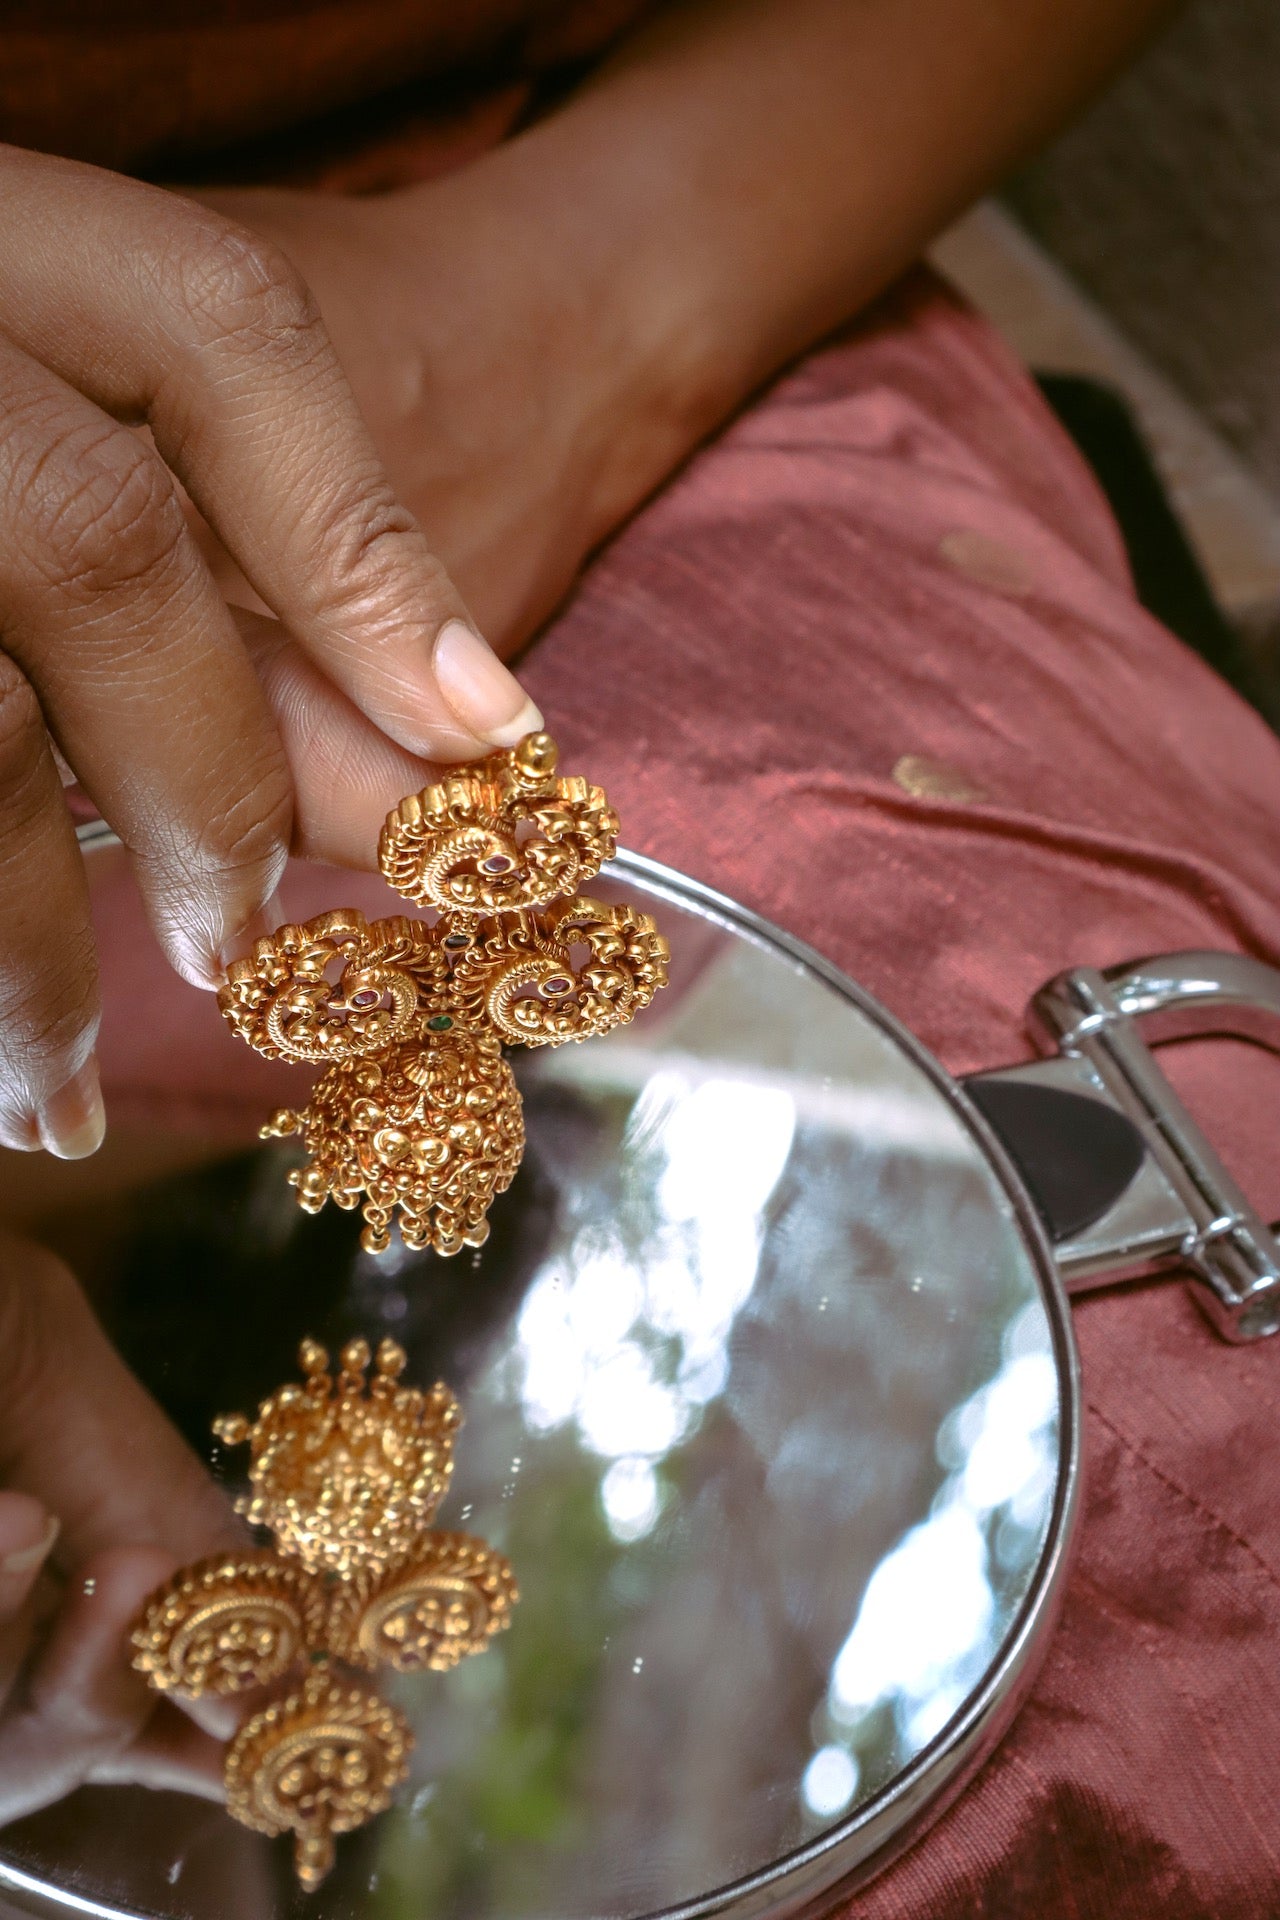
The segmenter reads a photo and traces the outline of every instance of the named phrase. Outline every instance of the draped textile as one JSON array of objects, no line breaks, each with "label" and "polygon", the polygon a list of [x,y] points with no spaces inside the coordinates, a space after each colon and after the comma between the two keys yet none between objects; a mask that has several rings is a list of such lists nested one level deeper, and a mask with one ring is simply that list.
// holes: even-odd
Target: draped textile
[{"label": "draped textile", "polygon": [[[1118,535],[1088,473],[991,330],[922,272],[783,379],[702,453],[619,535],[524,662],[523,673],[574,767],[603,782],[624,817],[626,843],[724,890],[813,944],[872,990],[956,1072],[1030,1056],[1022,1015],[1030,992],[1059,968],[1191,946],[1225,947],[1280,961],[1280,740],[1132,597]],[[1033,1694],[998,1751],[931,1833],[867,1889],[832,1908],[857,1920],[1261,1920],[1280,1911],[1280,1837],[1272,1757],[1280,1727],[1280,1341],[1232,1349],[1215,1338],[1177,1283],[1096,1295],[1075,1307],[1086,1397],[1086,1500],[1064,1612]],[[123,899],[99,888],[108,1010],[102,1054],[112,1117],[219,1111],[232,1129],[273,1098],[272,1068],[229,1046],[212,1006],[143,957]],[[1164,1050],[1164,1061],[1258,1204],[1279,1214],[1280,1062],[1250,1047],[1200,1043]],[[290,880],[292,913],[360,897],[360,883],[309,869]],[[391,898],[367,882],[370,909]]]}]

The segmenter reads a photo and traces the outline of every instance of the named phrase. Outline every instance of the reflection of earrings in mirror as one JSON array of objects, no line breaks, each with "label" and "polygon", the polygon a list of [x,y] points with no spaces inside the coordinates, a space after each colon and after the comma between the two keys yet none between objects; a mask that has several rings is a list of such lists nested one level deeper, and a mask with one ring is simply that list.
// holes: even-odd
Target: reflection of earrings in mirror
[{"label": "reflection of earrings in mirror", "polygon": [[647,1006],[666,979],[667,947],[649,915],[575,894],[615,852],[618,822],[602,791],[579,778],[557,777],[558,750],[546,734],[531,734],[514,748],[455,770],[389,814],[378,849],[382,874],[407,898],[437,910],[434,923],[399,917],[369,923],[355,910],[337,910],[271,935],[229,969],[218,1003],[232,1029],[264,1056],[325,1065],[305,1109],[281,1109],[262,1130],[264,1137],[300,1134],[309,1161],[289,1175],[304,1209],[317,1212],[330,1197],[342,1208],[363,1207],[365,1249],[384,1252],[397,1211],[403,1241],[449,1255],[484,1243],[490,1202],[513,1180],[525,1145],[521,1101],[501,1044],[554,1045],[605,1033]]},{"label": "reflection of earrings in mirror", "polygon": [[287,1383],[264,1401],[252,1425],[242,1414],[220,1418],[213,1430],[228,1445],[248,1443],[250,1488],[236,1509],[275,1535],[275,1548],[212,1557],[181,1570],[149,1598],[132,1630],[133,1663],[156,1690],[193,1698],[263,1687],[293,1673],[296,1685],[248,1720],[228,1750],[224,1771],[229,1811],[242,1823],[271,1835],[293,1831],[297,1874],[305,1887],[316,1887],[334,1862],[333,1836],[361,1826],[385,1809],[406,1773],[412,1735],[402,1713],[339,1668],[447,1671],[507,1626],[519,1593],[507,1561],[472,1536],[427,1530],[449,1484],[460,1407],[440,1383],[426,1393],[399,1384],[406,1356],[392,1340],[381,1342],[367,1391],[368,1342],[349,1342],[334,1381],[325,1349],[308,1339],[299,1350],[305,1384]]}]

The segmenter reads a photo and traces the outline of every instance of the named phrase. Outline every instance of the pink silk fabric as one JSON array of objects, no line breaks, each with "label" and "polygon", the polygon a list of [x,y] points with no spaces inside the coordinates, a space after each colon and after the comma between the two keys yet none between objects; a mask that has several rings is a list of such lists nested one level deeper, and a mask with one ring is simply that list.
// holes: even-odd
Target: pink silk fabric
[{"label": "pink silk fabric", "polygon": [[[1280,740],[1133,599],[1117,532],[1090,478],[1025,376],[986,325],[922,272],[894,291],[855,329],[794,368],[688,465],[591,566],[571,602],[525,659],[523,672],[573,768],[603,783],[623,815],[627,844],[711,883],[809,942],[867,986],[955,1072],[1028,1057],[1023,1010],[1032,991],[1057,969],[1200,945],[1280,959]],[[1280,1341],[1234,1350],[1215,1339],[1177,1283],[1099,1294],[1076,1307],[1087,1407],[1087,1500],[1063,1615],[1032,1696],[1001,1747],[930,1834],[863,1891],[832,1906],[858,1919],[1253,1920],[1280,1912]],[[168,1103],[237,1125],[260,1108],[271,1074],[226,1040],[210,1003],[142,960],[122,892],[107,884],[99,901],[109,1013],[102,1048],[113,1115]],[[1200,1045],[1165,1055],[1257,1202],[1280,1213],[1280,1063],[1252,1047]],[[308,872],[293,878],[295,912],[352,898],[351,878]],[[147,1033],[121,1009],[148,1005]]]}]

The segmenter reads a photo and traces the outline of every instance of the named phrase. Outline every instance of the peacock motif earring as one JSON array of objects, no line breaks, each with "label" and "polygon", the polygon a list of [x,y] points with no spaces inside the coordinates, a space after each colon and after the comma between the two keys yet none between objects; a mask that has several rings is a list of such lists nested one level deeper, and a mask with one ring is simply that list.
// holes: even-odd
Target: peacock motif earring
[{"label": "peacock motif earring", "polygon": [[218,1004],[232,1029],[264,1056],[324,1065],[305,1108],[279,1110],[262,1129],[263,1137],[299,1135],[308,1161],[289,1175],[304,1209],[317,1212],[330,1198],[343,1209],[363,1208],[365,1250],[385,1252],[396,1216],[404,1243],[448,1255],[484,1244],[492,1199],[509,1186],[522,1159],[524,1134],[520,1096],[502,1046],[554,1046],[604,1033],[643,1010],[666,980],[669,951],[650,916],[579,893],[616,851],[618,820],[600,787],[558,774],[558,750],[548,735],[535,732],[510,749],[456,769],[399,805],[387,818],[378,847],[380,872],[403,897],[434,912],[433,921],[396,917],[371,923],[350,909],[282,928],[229,968]]},{"label": "peacock motif earring", "polygon": [[461,1409],[442,1383],[425,1392],[401,1384],[406,1353],[390,1339],[379,1344],[371,1380],[369,1343],[359,1338],[344,1347],[335,1379],[324,1347],[307,1339],[298,1352],[304,1382],[284,1384],[264,1401],[254,1422],[236,1414],[216,1420],[213,1431],[228,1445],[250,1445],[249,1491],[237,1510],[275,1536],[271,1547],[207,1558],[182,1569],[149,1597],[131,1631],[132,1662],[157,1692],[193,1699],[286,1685],[246,1721],[226,1753],[224,1774],[228,1811],[243,1824],[270,1835],[293,1833],[295,1869],[304,1888],[317,1887],[335,1862],[335,1836],[362,1826],[386,1808],[406,1774],[413,1738],[405,1716],[351,1670],[446,1671],[484,1648],[507,1625],[519,1595],[509,1563],[479,1539],[429,1527],[449,1484]]}]

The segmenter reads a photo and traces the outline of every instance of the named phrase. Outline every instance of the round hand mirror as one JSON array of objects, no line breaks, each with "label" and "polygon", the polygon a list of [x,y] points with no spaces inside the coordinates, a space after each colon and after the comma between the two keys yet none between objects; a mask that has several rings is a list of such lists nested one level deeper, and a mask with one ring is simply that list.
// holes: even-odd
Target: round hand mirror
[{"label": "round hand mirror", "polygon": [[[22,1908],[143,1920],[543,1919],[787,1914],[881,1865],[917,1834],[1005,1728],[1044,1648],[1064,1570],[1076,1501],[1079,1397],[1062,1269],[1088,1277],[1106,1266],[1098,1222],[1146,1199],[1144,1259],[1159,1251],[1149,1217],[1159,1169],[1140,1170],[1142,1135],[1083,1052],[964,1091],[858,987],[772,929],[678,877],[626,856],[613,869],[627,896],[654,914],[675,955],[671,988],[631,1029],[518,1062],[530,1145],[479,1253],[362,1255],[350,1216],[297,1212],[277,1142],[214,1158],[95,1203],[89,1219],[61,1206],[51,1230],[76,1246],[78,1272],[121,1356],[231,1496],[239,1459],[207,1439],[214,1414],[252,1405],[292,1373],[299,1337],[395,1336],[415,1382],[448,1381],[466,1410],[442,1526],[472,1530],[510,1557],[523,1593],[509,1633],[457,1671],[389,1683],[417,1736],[409,1780],[389,1813],[341,1842],[333,1874],[307,1896],[295,1887],[287,1846],[234,1827],[216,1801],[139,1785],[66,1786],[0,1755],[0,1889]],[[1073,1214],[1030,1149],[1019,1170],[982,1112],[1007,1129],[1009,1087],[1034,1099],[1089,1099],[1118,1168],[1110,1191]],[[141,1476],[153,1466],[127,1433],[113,1437]]]}]

